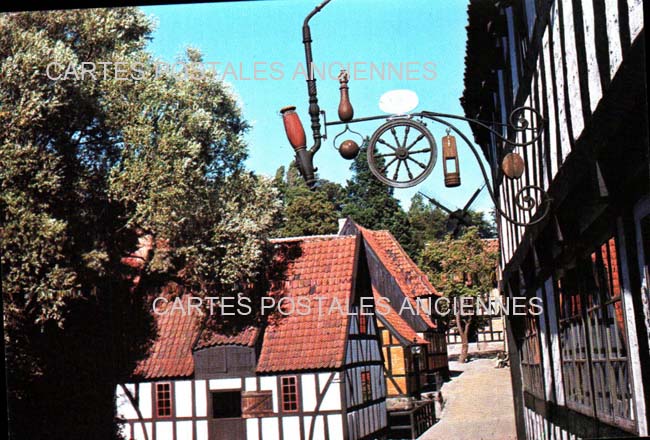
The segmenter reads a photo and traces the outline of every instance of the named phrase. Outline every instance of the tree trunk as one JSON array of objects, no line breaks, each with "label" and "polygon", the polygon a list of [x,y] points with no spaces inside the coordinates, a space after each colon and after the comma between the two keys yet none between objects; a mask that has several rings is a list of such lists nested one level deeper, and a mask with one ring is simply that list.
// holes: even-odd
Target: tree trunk
[{"label": "tree trunk", "polygon": [[464,322],[463,321],[460,316],[460,314],[456,314],[456,324],[458,332],[461,338],[461,352],[459,356],[459,363],[465,363],[467,359],[468,355],[468,335],[471,322],[471,318]]}]

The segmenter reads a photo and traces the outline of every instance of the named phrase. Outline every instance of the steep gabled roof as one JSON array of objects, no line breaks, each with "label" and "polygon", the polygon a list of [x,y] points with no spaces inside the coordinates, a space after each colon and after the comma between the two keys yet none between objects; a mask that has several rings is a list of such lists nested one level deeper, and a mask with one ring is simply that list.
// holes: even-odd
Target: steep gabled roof
[{"label": "steep gabled roof", "polygon": [[[349,217],[339,232],[344,235],[358,232],[362,237],[366,245],[377,257],[380,263],[393,279],[406,299],[416,311],[420,309],[416,299],[441,295],[429,281],[424,273],[407,254],[392,234],[386,230],[369,230],[356,223]],[[437,327],[426,313],[418,313],[411,319],[417,321],[423,321],[426,326],[432,329]],[[371,273],[373,287],[377,285],[373,277],[376,275]]]},{"label": "steep gabled roof", "polygon": [[441,296],[430,282],[424,273],[407,254],[392,234],[386,230],[373,231],[357,225],[367,243],[380,258],[381,261],[394,277],[405,295],[410,298],[427,297],[432,295]]},{"label": "steep gabled roof", "polygon": [[[285,274],[285,281],[271,293],[277,298],[284,297],[296,301],[300,298],[312,300],[309,312],[303,315],[295,313],[283,316],[266,327],[257,369],[261,373],[289,371],[339,368],[343,365],[347,337],[348,317],[339,313],[338,307],[330,314],[330,307],[336,300],[347,313],[347,304],[352,301],[352,297],[358,252],[358,241],[356,237],[331,236],[315,238],[301,238],[294,240],[277,240],[278,247],[292,243],[300,247],[300,256],[288,262]],[[324,297],[319,306],[318,297]]]}]

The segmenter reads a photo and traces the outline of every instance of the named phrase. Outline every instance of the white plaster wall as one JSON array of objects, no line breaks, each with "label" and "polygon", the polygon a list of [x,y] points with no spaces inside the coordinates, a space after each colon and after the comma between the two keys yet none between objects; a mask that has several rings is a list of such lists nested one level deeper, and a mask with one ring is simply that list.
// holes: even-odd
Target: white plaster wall
[{"label": "white plaster wall", "polygon": [[193,439],[193,429],[192,431],[193,421],[180,421],[176,423],[176,437],[178,440]]},{"label": "white plaster wall", "polygon": [[156,422],[156,440],[173,440],[173,435],[174,425],[172,421],[165,421],[163,422]]},{"label": "white plaster wall", "polygon": [[245,390],[248,391],[257,391],[257,381],[256,377],[247,377],[249,378],[245,378]]},{"label": "white plaster wall", "polygon": [[174,385],[175,410],[177,417],[192,417],[192,381],[176,381]]},{"label": "white plaster wall", "polygon": [[[145,435],[143,429],[143,423],[134,423],[133,428],[133,432],[134,440],[145,440]],[[149,421],[144,424],[144,429],[146,430],[148,438],[151,439],[152,437],[152,425]]]},{"label": "white plaster wall", "polygon": [[260,423],[258,418],[249,418],[251,419],[246,419],[246,424],[247,440],[260,440],[259,437],[259,423]]},{"label": "white plaster wall", "polygon": [[292,416],[288,417],[283,417],[282,421],[283,439],[290,439],[295,438],[300,431],[300,422],[298,416]]},{"label": "white plaster wall", "polygon": [[[341,410],[341,397],[339,384],[337,383],[339,375],[339,373],[331,373],[334,377],[321,402],[320,410],[324,411],[333,410]],[[321,393],[323,389],[330,374],[319,374],[319,378],[321,389]]]},{"label": "white plaster wall", "polygon": [[343,416],[339,414],[332,415],[328,415],[327,418],[329,435],[331,440],[342,439],[344,438],[343,429]]},{"label": "white plaster wall", "polygon": [[643,7],[643,0],[628,0],[628,10],[630,29],[630,33],[632,40],[635,40],[639,35],[644,26]]},{"label": "white plaster wall", "polygon": [[315,378],[314,374],[303,374],[301,378],[302,382],[302,405],[303,411],[314,411],[317,402],[316,395],[316,391]]},{"label": "white plaster wall", "polygon": [[277,381],[276,376],[265,376],[260,378],[260,390],[264,391],[268,390],[272,391],[273,407],[274,412],[278,412],[279,405],[278,400],[278,396]]},{"label": "white plaster wall", "polygon": [[208,428],[207,421],[205,420],[201,420],[196,422],[197,438],[197,440],[208,440]]},{"label": "white plaster wall", "polygon": [[[136,412],[127,396],[122,387],[118,385],[116,388],[116,412],[118,418],[122,418],[128,420],[137,418]],[[133,394],[136,387],[132,384],[126,384],[127,389]]]},{"label": "white plaster wall", "polygon": [[[314,422],[313,436],[313,440],[325,440],[324,419],[322,415],[320,416],[316,416]],[[307,439],[309,439],[310,427],[312,421],[312,417],[305,417],[304,423],[305,437]]]},{"label": "white plaster wall", "polygon": [[209,379],[209,386],[210,390],[217,390],[238,389],[242,388],[242,378],[223,378],[221,379]]},{"label": "white plaster wall", "polygon": [[262,434],[263,440],[279,440],[279,423],[277,417],[270,417],[261,419],[262,427]]},{"label": "white plaster wall", "polygon": [[140,410],[143,418],[152,418],[152,383],[140,383],[139,386],[138,394]]}]

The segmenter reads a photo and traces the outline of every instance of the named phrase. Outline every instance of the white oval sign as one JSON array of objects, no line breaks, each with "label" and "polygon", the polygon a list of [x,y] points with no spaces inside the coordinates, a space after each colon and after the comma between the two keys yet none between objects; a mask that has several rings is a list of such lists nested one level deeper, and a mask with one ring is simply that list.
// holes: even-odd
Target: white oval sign
[{"label": "white oval sign", "polygon": [[399,115],[407,113],[416,108],[419,102],[417,94],[414,91],[406,89],[397,89],[384,93],[379,100],[379,107],[383,112],[393,114]]}]

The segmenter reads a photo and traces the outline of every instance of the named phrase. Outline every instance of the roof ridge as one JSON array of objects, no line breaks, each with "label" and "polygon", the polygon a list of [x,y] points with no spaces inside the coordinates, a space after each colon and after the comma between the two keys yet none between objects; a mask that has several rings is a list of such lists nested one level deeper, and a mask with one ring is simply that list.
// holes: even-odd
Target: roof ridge
[{"label": "roof ridge", "polygon": [[330,234],[321,234],[319,235],[314,235],[298,236],[288,237],[272,238],[268,240],[272,243],[282,243],[292,241],[303,241],[323,239],[335,239],[333,238],[342,239],[351,237],[346,235]]}]

